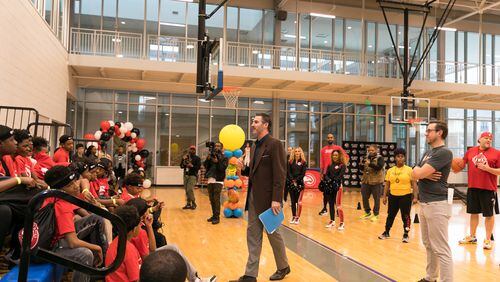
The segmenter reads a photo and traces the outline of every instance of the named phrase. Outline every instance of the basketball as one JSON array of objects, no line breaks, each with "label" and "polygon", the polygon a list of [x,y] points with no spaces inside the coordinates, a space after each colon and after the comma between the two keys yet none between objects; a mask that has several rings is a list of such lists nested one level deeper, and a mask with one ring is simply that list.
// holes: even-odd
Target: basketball
[{"label": "basketball", "polygon": [[451,168],[454,173],[458,173],[459,172],[465,168],[465,163],[463,159],[461,158],[454,158],[452,161],[452,163]]}]

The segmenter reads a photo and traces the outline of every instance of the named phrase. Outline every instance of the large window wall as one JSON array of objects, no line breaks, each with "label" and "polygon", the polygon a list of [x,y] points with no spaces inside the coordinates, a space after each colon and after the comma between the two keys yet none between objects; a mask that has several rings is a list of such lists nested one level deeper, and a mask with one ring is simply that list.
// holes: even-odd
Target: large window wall
[{"label": "large window wall", "polygon": [[[92,133],[97,130],[101,120],[129,121],[141,130],[141,137],[146,139],[146,149],[153,153],[147,163],[162,166],[179,166],[181,155],[187,152],[189,146],[195,144],[200,154],[204,157],[207,152],[205,145],[206,141],[217,141],[219,132],[226,124],[237,124],[243,128],[250,140],[251,119],[256,113],[264,112],[272,115],[273,99],[239,97],[237,109],[226,109],[224,97],[218,96],[209,103],[195,95],[90,89],[80,89],[77,101],[68,102],[67,122],[75,128],[77,137],[81,137],[86,133]],[[385,107],[376,105],[290,100],[275,100],[274,103],[279,103],[278,132],[272,132],[274,136],[279,138],[289,146],[302,147],[311,167],[319,167],[320,148],[326,144],[326,135],[333,132],[338,144],[345,140],[370,141],[385,141]],[[120,143],[115,139],[114,145]]]}]

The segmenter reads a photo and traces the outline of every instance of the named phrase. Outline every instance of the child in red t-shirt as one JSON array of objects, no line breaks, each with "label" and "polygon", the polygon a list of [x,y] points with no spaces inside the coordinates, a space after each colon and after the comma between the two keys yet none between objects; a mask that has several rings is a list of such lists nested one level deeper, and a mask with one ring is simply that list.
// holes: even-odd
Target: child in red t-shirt
[{"label": "child in red t-shirt", "polygon": [[46,172],[51,168],[56,165],[52,159],[48,154],[48,142],[45,138],[41,137],[33,137],[33,158],[37,161],[34,167],[34,171],[38,178],[43,180]]},{"label": "child in red t-shirt", "polygon": [[17,143],[17,150],[14,158],[18,175],[22,176],[31,177],[35,180],[38,188],[46,189],[48,186],[43,180],[39,179],[34,171],[35,162],[31,159],[33,148],[32,138],[28,130],[14,130],[14,137]]},{"label": "child in red t-shirt", "polygon": [[57,148],[54,154],[53,159],[55,163],[65,164],[69,164],[71,160],[70,159],[70,152],[73,151],[74,142],[73,137],[72,137],[68,135],[62,135],[59,139],[60,147]]},{"label": "child in red t-shirt", "polygon": [[[97,177],[102,173],[103,168],[102,164],[96,163],[90,160],[87,162],[89,174],[82,175],[84,179],[81,184],[83,197],[89,202],[93,202],[95,201],[104,206],[110,211],[112,212],[115,207],[119,206],[124,204],[126,202],[116,196],[107,198],[103,197],[100,197],[99,192],[101,184]],[[103,189],[107,189],[104,186]]]},{"label": "child in red t-shirt", "polygon": [[[90,214],[86,211],[62,199],[50,198],[45,200],[43,207],[49,203],[54,203],[55,218],[56,228],[53,242],[54,252],[64,257],[81,263],[89,266],[93,265],[98,266],[102,264],[103,260],[103,253],[106,252],[108,245],[104,230],[104,219],[94,214]],[[79,174],[64,166],[54,166],[45,173],[45,180],[52,189],[59,189],[75,197],[79,195],[79,187],[76,183]],[[81,272],[76,271],[73,275],[73,281],[88,281],[89,277]],[[73,219],[76,213],[83,217],[75,222]],[[88,242],[81,239],[83,236],[91,242]]]},{"label": "child in red t-shirt", "polygon": [[[142,261],[141,257],[135,245],[130,241],[137,237],[140,231],[140,218],[136,208],[132,206],[122,206],[115,209],[115,214],[125,222],[127,229],[127,240],[124,259],[122,263],[115,272],[110,273],[106,277],[106,282],[137,281],[139,280],[139,274]],[[108,266],[115,260],[117,254],[118,242],[118,237],[115,237],[110,245],[106,254],[105,265]]]}]

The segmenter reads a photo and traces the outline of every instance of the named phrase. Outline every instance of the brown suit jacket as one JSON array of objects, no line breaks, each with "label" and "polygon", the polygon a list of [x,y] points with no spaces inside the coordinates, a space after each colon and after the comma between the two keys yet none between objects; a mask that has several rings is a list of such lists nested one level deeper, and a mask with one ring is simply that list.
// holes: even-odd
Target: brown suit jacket
[{"label": "brown suit jacket", "polygon": [[[257,157],[254,153],[256,144],[254,144],[251,149],[250,169],[248,193],[246,203],[246,211],[249,207],[249,196],[252,192],[253,200],[253,204],[257,215],[270,208],[272,201],[282,202],[286,176],[286,167],[285,152],[284,148],[279,140],[269,135],[259,149]],[[254,163],[254,157],[255,159],[255,166]]]}]

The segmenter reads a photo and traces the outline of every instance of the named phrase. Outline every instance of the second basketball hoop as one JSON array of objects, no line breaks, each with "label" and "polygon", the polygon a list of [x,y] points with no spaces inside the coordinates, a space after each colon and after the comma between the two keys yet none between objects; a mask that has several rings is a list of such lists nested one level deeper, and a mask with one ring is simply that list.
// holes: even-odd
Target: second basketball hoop
[{"label": "second basketball hoop", "polygon": [[226,102],[226,108],[237,108],[238,98],[239,97],[241,92],[241,88],[237,87],[223,87],[222,92]]}]

